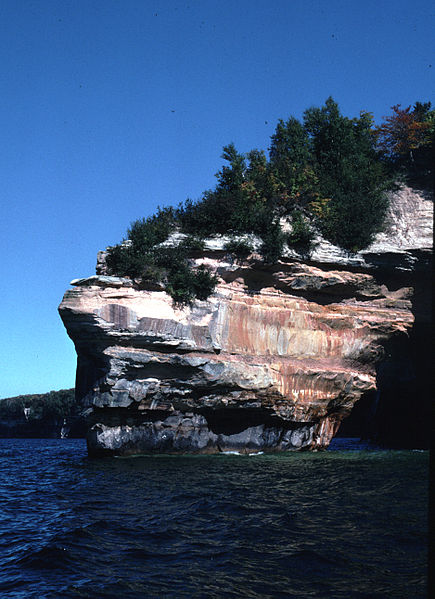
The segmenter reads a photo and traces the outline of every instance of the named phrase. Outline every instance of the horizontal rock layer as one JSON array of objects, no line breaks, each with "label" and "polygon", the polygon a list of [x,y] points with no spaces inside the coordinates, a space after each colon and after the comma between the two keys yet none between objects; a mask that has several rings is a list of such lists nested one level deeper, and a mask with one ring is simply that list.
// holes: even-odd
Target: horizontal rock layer
[{"label": "horizontal rock layer", "polygon": [[[60,309],[67,330],[75,342],[79,358],[77,391],[80,401],[92,409],[89,442],[91,452],[112,451],[119,453],[150,451],[196,451],[281,449],[325,447],[342,419],[364,392],[375,388],[375,364],[383,355],[382,342],[392,335],[404,333],[413,322],[407,288],[394,293],[380,289],[369,275],[323,272],[318,269],[281,264],[279,272],[267,274],[276,278],[277,286],[313,292],[327,288],[332,295],[337,285],[352,288],[362,299],[348,299],[323,305],[269,287],[254,294],[247,292],[242,281],[243,269],[238,272],[237,283],[222,283],[208,302],[197,302],[193,308],[175,309],[165,292],[96,286],[94,279],[66,293]],[[246,268],[248,278],[256,269]]]}]

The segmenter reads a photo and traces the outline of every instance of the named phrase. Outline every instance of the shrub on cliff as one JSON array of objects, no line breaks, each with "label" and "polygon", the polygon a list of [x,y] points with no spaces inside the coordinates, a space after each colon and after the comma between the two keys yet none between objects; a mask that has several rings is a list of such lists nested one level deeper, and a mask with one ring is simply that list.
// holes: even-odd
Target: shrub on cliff
[{"label": "shrub on cliff", "polygon": [[[172,222],[169,227],[167,222],[162,223],[149,219],[134,222],[127,233],[133,232],[129,241],[108,249],[107,266],[110,274],[139,278],[143,281],[163,285],[176,304],[190,304],[195,299],[205,299],[212,293],[217,282],[217,278],[209,272],[206,267],[192,268],[189,258],[191,254],[203,249],[204,245],[201,240],[193,236],[189,236],[175,246],[163,246],[159,244],[166,240],[172,229]],[[162,218],[166,219],[167,213]]]},{"label": "shrub on cliff", "polygon": [[253,244],[244,238],[233,237],[229,241],[224,244],[224,249],[237,258],[244,259],[248,257],[252,253],[254,249]]},{"label": "shrub on cliff", "polygon": [[172,207],[162,209],[158,208],[157,214],[134,221],[131,225],[127,232],[127,240],[119,244],[108,249],[106,261],[109,272],[123,276],[129,276],[133,278],[145,276],[149,276],[151,268],[157,265],[154,257],[155,247],[166,240],[175,227],[176,220],[175,211]]},{"label": "shrub on cliff", "polygon": [[277,262],[283,252],[285,240],[285,236],[282,231],[278,220],[270,221],[270,225],[266,228],[262,234],[263,243],[260,248],[260,251],[266,263],[272,264]]},{"label": "shrub on cliff", "polygon": [[291,231],[286,235],[285,240],[288,246],[300,251],[302,254],[306,254],[312,249],[314,241],[314,231],[305,215],[301,211],[296,209],[292,212]]},{"label": "shrub on cliff", "polygon": [[186,240],[173,247],[158,247],[152,257],[155,263],[160,268],[163,275],[161,278],[165,285],[166,290],[171,296],[176,304],[190,304],[196,299],[204,300],[212,293],[217,283],[217,278],[203,265],[193,269],[189,259],[191,251],[192,240]]},{"label": "shrub on cliff", "polygon": [[175,228],[176,224],[176,213],[173,207],[159,208],[156,214],[149,217],[140,219],[133,222],[127,232],[127,236],[131,243],[136,249],[144,252],[150,250],[158,244],[164,242]]}]

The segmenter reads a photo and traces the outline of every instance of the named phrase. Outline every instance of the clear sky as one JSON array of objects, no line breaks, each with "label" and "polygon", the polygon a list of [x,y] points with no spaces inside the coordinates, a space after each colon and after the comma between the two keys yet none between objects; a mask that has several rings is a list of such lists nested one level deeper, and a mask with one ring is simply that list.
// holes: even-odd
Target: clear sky
[{"label": "clear sky", "polygon": [[57,307],[72,278],[94,275],[97,251],[120,241],[132,220],[152,213],[158,205],[177,204],[187,197],[198,198],[205,189],[213,187],[223,145],[233,141],[239,150],[267,149],[278,118],[301,117],[307,106],[322,105],[331,94],[345,115],[357,116],[362,109],[372,111],[377,121],[390,112],[391,105],[434,100],[435,47],[435,6],[432,0],[364,0],[165,0],[3,0],[0,4],[1,167],[0,270],[0,397],[73,387],[75,375],[75,350],[58,316]]}]

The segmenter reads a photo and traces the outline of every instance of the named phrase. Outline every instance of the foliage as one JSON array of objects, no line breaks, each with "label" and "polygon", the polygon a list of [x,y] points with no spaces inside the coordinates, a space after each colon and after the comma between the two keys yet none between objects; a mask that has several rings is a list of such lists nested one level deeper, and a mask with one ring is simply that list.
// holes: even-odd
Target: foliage
[{"label": "foliage", "polygon": [[191,253],[201,252],[205,249],[205,244],[204,240],[197,236],[193,235],[189,235],[181,241],[178,247],[181,248],[190,254]]},{"label": "foliage", "polygon": [[[134,222],[128,232],[135,231],[130,243],[124,243],[109,249],[107,263],[110,274],[139,278],[145,282],[157,283],[165,286],[166,290],[171,296],[176,304],[190,304],[195,298],[206,299],[213,291],[218,280],[204,267],[193,269],[190,264],[189,257],[192,253],[198,252],[204,248],[204,242],[196,237],[190,235],[175,246],[152,245],[150,239],[161,240],[164,234],[159,222],[159,235],[155,235],[154,222],[151,222],[152,227],[150,231],[148,219]],[[170,227],[165,230],[170,231]]]},{"label": "foliage", "polygon": [[224,244],[224,249],[238,258],[243,259],[253,252],[253,244],[245,238],[240,238],[234,237]]},{"label": "foliage", "polygon": [[162,209],[158,208],[158,213],[150,217],[137,220],[133,222],[127,232],[127,241],[109,248],[106,260],[109,272],[122,276],[141,277],[149,278],[156,270],[151,267],[155,266],[154,254],[155,246],[165,241],[174,229],[176,220],[175,211],[172,207]]},{"label": "foliage", "polygon": [[387,161],[402,173],[410,182],[427,183],[431,180],[433,157],[433,143],[435,132],[435,110],[431,110],[431,103],[416,102],[412,110],[410,105],[403,110],[399,104],[392,107],[393,114],[384,118],[384,122],[374,129],[374,133],[378,149]]},{"label": "foliage", "polygon": [[314,231],[310,225],[306,217],[300,210],[294,210],[292,214],[292,220],[291,224],[292,228],[291,232],[286,235],[286,243],[290,246],[304,253],[309,252],[313,245],[314,235]]},{"label": "foliage", "polygon": [[166,291],[171,295],[176,305],[190,304],[196,299],[202,300],[207,298],[213,291],[217,283],[217,278],[203,265],[195,269],[191,267],[188,256],[191,251],[188,243],[182,242],[175,247],[159,248],[154,258],[157,264],[164,273],[164,280],[166,284]]},{"label": "foliage", "polygon": [[330,198],[323,198],[317,197],[307,204],[307,208],[309,212],[313,215],[315,219],[320,219],[325,220],[328,218],[330,211],[329,205],[331,200]]},{"label": "foliage", "polygon": [[[189,199],[185,204],[179,207],[179,220],[183,231],[199,235],[228,234],[235,236],[247,233],[255,233],[263,239],[261,251],[266,261],[277,260],[283,247],[284,239],[280,231],[278,210],[280,199],[285,189],[268,163],[264,152],[253,150],[247,154],[246,158],[235,149],[234,144],[224,147],[223,157],[229,164],[224,166],[217,174],[218,183],[215,190],[206,192],[201,200],[195,204]],[[247,252],[248,248],[244,248],[242,243],[236,245],[231,244],[226,248],[240,255]]]},{"label": "foliage", "polygon": [[263,211],[265,206],[269,209],[275,210],[280,206],[285,203],[288,195],[285,183],[280,179],[276,170],[271,163],[268,162],[264,152],[254,149],[247,153],[248,165],[246,173],[246,177],[248,182],[256,196],[260,200]]},{"label": "foliage", "polygon": [[162,208],[158,208],[157,214],[133,222],[127,232],[127,236],[133,247],[139,251],[148,251],[158,244],[164,242],[175,228],[176,222],[176,217],[175,210],[171,207]]},{"label": "foliage", "polygon": [[250,152],[251,160],[248,167],[245,157],[236,150],[233,144],[224,147],[222,156],[229,164],[223,166],[216,176],[218,181],[215,189],[206,191],[201,200],[195,203],[189,199],[183,204],[179,206],[177,215],[182,232],[202,236],[231,233],[260,232],[266,221],[270,219],[266,204],[266,200],[262,194],[269,183],[266,175],[262,173],[263,166],[262,153],[255,151]]},{"label": "foliage", "polygon": [[264,231],[262,235],[263,242],[260,251],[266,263],[272,264],[278,261],[283,252],[285,240],[285,236],[281,229],[279,221],[278,219],[272,221]]},{"label": "foliage", "polygon": [[371,134],[372,118],[369,113],[362,113],[359,118],[350,119],[341,115],[338,106],[332,98],[328,98],[323,108],[309,108],[304,114],[304,125],[312,143],[312,153],[313,167],[318,178],[319,197],[328,199],[327,208],[317,222],[322,232],[328,240],[350,251],[356,251],[369,245],[377,232],[382,229],[387,206],[386,191],[393,185],[376,152]]},{"label": "foliage", "polygon": [[193,273],[192,282],[192,286],[195,298],[202,300],[206,300],[213,291],[218,281],[217,277],[210,272],[208,268],[204,265],[200,265]]},{"label": "foliage", "polygon": [[376,128],[375,132],[377,137],[377,142],[380,149],[385,155],[397,160],[403,159],[413,161],[413,151],[420,147],[430,143],[429,131],[431,127],[430,103],[424,104],[417,102],[413,111],[410,106],[402,110],[399,104],[392,107],[393,115],[384,118],[385,122]]},{"label": "foliage", "polygon": [[311,165],[312,144],[307,132],[303,125],[295,117],[291,117],[285,122],[280,119],[275,131],[271,138],[272,143],[270,149],[270,165],[278,180],[285,189],[285,193],[281,195],[281,203],[285,213],[290,213],[296,204],[305,204],[316,194],[318,181]]},{"label": "foliage", "polygon": [[109,273],[121,276],[128,276],[134,278],[144,276],[145,272],[145,268],[147,263],[146,258],[147,252],[141,253],[129,244],[123,243],[110,247],[107,250],[106,262]]}]

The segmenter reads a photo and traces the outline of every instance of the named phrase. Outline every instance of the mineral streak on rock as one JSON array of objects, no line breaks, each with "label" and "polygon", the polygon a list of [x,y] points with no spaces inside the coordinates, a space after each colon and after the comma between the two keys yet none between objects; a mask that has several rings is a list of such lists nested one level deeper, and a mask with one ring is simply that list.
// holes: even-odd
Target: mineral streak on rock
[{"label": "mineral streak on rock", "polygon": [[[90,455],[188,452],[215,453],[221,451],[251,452],[326,448],[341,422],[364,393],[376,389],[376,365],[384,356],[384,345],[390,338],[407,335],[414,321],[411,309],[412,289],[406,285],[393,291],[367,271],[368,266],[332,268],[321,261],[305,263],[288,255],[274,265],[265,265],[253,256],[242,263],[234,263],[216,243],[196,263],[207,263],[219,276],[219,285],[207,301],[196,301],[192,307],[176,308],[165,291],[139,289],[131,280],[105,276],[103,252],[98,255],[98,276],[73,281],[75,288],[66,292],[59,309],[68,333],[75,343],[78,356],[76,396],[88,413],[88,447]],[[382,240],[390,256],[393,241]],[[427,220],[415,217],[413,221],[427,227]]]}]

